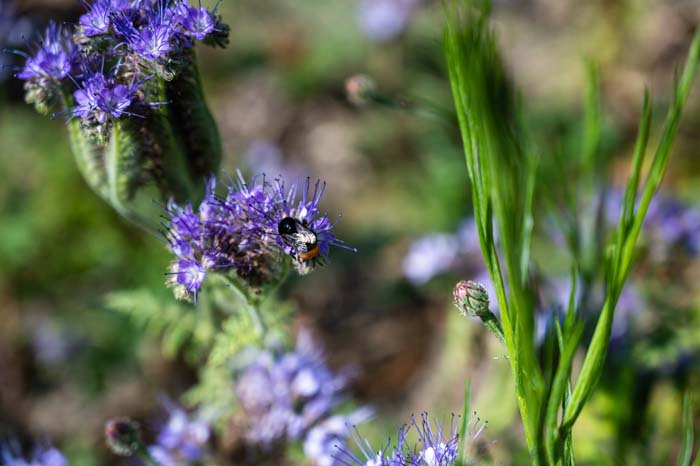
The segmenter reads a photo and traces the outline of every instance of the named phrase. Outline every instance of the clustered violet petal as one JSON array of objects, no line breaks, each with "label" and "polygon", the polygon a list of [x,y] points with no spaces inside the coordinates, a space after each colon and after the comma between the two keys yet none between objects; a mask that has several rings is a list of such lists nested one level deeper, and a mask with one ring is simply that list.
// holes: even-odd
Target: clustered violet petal
[{"label": "clustered violet petal", "polygon": [[205,422],[191,419],[183,409],[176,407],[169,407],[169,419],[158,435],[155,443],[147,448],[150,454],[161,466],[187,466],[203,458],[205,452],[205,448],[210,436],[210,426]]},{"label": "clustered violet petal", "polygon": [[19,453],[19,449],[16,445],[4,446],[0,445],[0,461],[3,466],[68,466],[68,462],[64,455],[58,450],[52,447],[44,446],[36,446],[28,460]]},{"label": "clustered violet petal", "polygon": [[[331,245],[348,248],[331,232],[334,225],[326,215],[320,213],[318,205],[325,185],[317,182],[312,192],[308,179],[302,194],[298,199],[296,185],[292,185],[287,189],[281,179],[271,183],[263,176],[254,177],[249,184],[239,171],[237,177],[228,183],[225,195],[217,195],[216,190],[217,184],[214,178],[209,180],[205,197],[197,209],[190,205],[180,206],[173,202],[169,203],[165,211],[169,219],[165,235],[171,250],[176,257],[171,266],[169,283],[179,289],[179,296],[196,296],[207,274],[213,272],[225,274],[232,273],[252,286],[260,286],[274,280],[278,273],[282,255],[287,254],[296,260],[301,273],[327,260]],[[294,218],[314,233],[319,255],[304,261],[298,256],[293,244],[286,243],[277,229],[281,221],[289,217]]]},{"label": "clustered violet petal", "polygon": [[265,451],[288,440],[302,440],[305,455],[317,466],[335,466],[339,464],[334,457],[337,445],[344,444],[348,425],[363,422],[371,416],[371,410],[363,407],[349,414],[334,414],[335,409],[344,401],[343,393],[347,380],[345,376],[334,374],[325,364],[322,353],[315,347],[308,331],[301,331],[298,337],[296,348],[289,352],[253,349],[241,357],[246,361],[236,378],[235,392],[247,420],[246,440]]},{"label": "clustered violet petal", "polygon": [[[76,26],[60,26],[51,21],[33,53],[15,52],[27,59],[16,76],[26,82],[27,100],[35,105],[40,111],[45,112],[59,100],[57,96],[74,96],[74,106],[65,101],[63,111],[67,116],[78,118],[89,128],[96,128],[95,134],[99,136],[111,121],[127,116],[140,117],[141,113],[130,110],[138,106],[155,106],[165,104],[162,94],[156,85],[144,85],[154,76],[171,81],[188,63],[183,57],[197,40],[202,41],[216,34],[208,43],[225,44],[228,27],[220,23],[220,18],[201,5],[192,8],[186,0],[96,0],[91,3],[85,2],[86,12],[80,17]],[[100,64],[96,72],[90,64]]]},{"label": "clustered violet petal", "polygon": [[[350,432],[357,449],[361,452],[359,456],[342,444],[338,446],[334,458],[341,464],[347,466],[452,466],[456,464],[459,454],[460,445],[458,431],[459,418],[453,415],[450,420],[449,431],[444,430],[442,425],[436,420],[430,418],[428,414],[423,412],[419,419],[412,415],[410,424],[401,426],[398,431],[396,445],[392,446],[390,439],[382,448],[374,450],[368,441],[362,437],[357,428],[353,427]],[[474,415],[467,420],[467,442],[474,442],[479,438],[486,428],[486,424]],[[417,441],[411,444],[409,438],[417,437]]]}]

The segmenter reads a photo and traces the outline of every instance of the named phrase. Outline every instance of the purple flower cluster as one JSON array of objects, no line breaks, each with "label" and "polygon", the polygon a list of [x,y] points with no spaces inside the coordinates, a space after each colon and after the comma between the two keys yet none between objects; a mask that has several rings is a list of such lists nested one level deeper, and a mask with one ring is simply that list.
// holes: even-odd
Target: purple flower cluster
[{"label": "purple flower cluster", "polygon": [[67,117],[76,117],[89,126],[99,126],[124,115],[141,116],[137,108],[164,104],[162,93],[151,79],[156,76],[166,80],[172,80],[186,63],[184,55],[196,40],[224,45],[228,30],[213,10],[190,5],[187,0],[95,0],[81,17],[76,27],[63,27],[51,22],[32,54],[16,52],[26,57],[25,63],[16,76],[24,81],[28,101],[35,104],[40,111],[45,111],[59,100]]},{"label": "purple flower cluster", "polygon": [[[352,428],[352,437],[360,452],[359,456],[343,446],[339,446],[335,458],[338,465],[353,466],[451,466],[457,463],[460,445],[457,417],[451,417],[449,432],[444,430],[442,425],[436,420],[431,421],[430,417],[424,411],[418,420],[412,415],[410,424],[402,426],[398,431],[397,444],[392,447],[389,441],[383,448],[374,451],[368,441],[362,437],[356,428]],[[486,423],[482,423],[475,415],[468,420],[467,433],[467,441],[476,441],[486,428]],[[413,437],[418,438],[412,445],[409,439]]]},{"label": "purple flower cluster", "polygon": [[326,365],[322,354],[314,345],[309,333],[303,331],[299,334],[295,351],[283,352],[271,350],[254,350],[242,356],[246,363],[236,378],[235,391],[241,407],[247,418],[246,440],[264,450],[268,450],[289,440],[303,440],[305,453],[319,466],[333,465],[334,445],[344,442],[346,424],[363,422],[368,416],[368,410],[361,409],[350,415],[332,415],[333,410],[343,401],[343,393],[347,381],[346,377],[334,374]]},{"label": "purple flower cluster", "polygon": [[64,455],[58,450],[54,448],[46,446],[37,446],[34,450],[28,460],[19,453],[19,448],[15,445],[10,446],[0,446],[0,463],[4,466],[68,466],[68,462]]},{"label": "purple flower cluster", "polygon": [[[280,259],[279,253],[285,253],[295,259],[302,273],[327,259],[330,246],[346,247],[331,232],[334,225],[325,214],[319,213],[319,203],[326,185],[318,181],[312,186],[308,178],[300,191],[294,183],[287,188],[281,178],[270,182],[263,176],[255,177],[249,185],[238,171],[237,177],[226,186],[226,195],[219,195],[216,191],[216,181],[213,177],[208,183],[205,198],[196,210],[189,204],[182,207],[171,201],[166,209],[169,219],[166,236],[171,250],[176,257],[171,267],[171,284],[176,286],[179,296],[196,296],[208,272],[228,273],[233,272],[252,286],[261,286],[274,280],[279,272]],[[293,235],[281,235],[279,223],[288,218],[294,219],[301,227],[313,233],[311,239],[306,239],[315,243],[316,256],[301,258]]]},{"label": "purple flower cluster", "polygon": [[394,39],[404,30],[417,6],[421,3],[421,0],[361,0],[358,9],[358,18],[360,26],[366,35],[372,40],[379,42],[385,42]]},{"label": "purple flower cluster", "polygon": [[417,239],[410,245],[403,261],[404,276],[415,285],[425,284],[438,275],[448,272],[458,272],[472,276],[482,277],[486,272],[485,264],[482,255],[476,226],[472,218],[466,218],[454,233],[432,233]]},{"label": "purple flower cluster", "polygon": [[154,444],[148,447],[149,454],[162,466],[188,466],[202,459],[205,455],[205,448],[210,436],[210,428],[208,424],[202,421],[191,420],[185,411],[177,407],[169,407],[169,419],[158,435]]}]

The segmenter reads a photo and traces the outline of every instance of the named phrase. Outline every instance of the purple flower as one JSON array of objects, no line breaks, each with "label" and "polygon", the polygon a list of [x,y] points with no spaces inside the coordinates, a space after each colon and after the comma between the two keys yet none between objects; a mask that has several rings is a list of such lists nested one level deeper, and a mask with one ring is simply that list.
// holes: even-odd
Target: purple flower
[{"label": "purple flower", "polygon": [[326,366],[321,353],[314,346],[310,336],[307,332],[300,332],[295,351],[284,353],[267,350],[256,351],[250,354],[252,361],[245,366],[237,377],[235,391],[241,406],[249,420],[249,428],[246,435],[249,441],[266,448],[283,439],[299,439],[320,421],[328,416],[333,408],[342,400],[342,392],[346,384],[346,378],[335,374]]},{"label": "purple flower", "polygon": [[402,264],[404,275],[414,285],[422,285],[439,275],[449,272],[462,272],[471,276],[483,274],[486,270],[480,246],[478,234],[473,218],[467,218],[460,225],[455,233],[431,233],[417,239],[410,245]]},{"label": "purple flower", "polygon": [[72,43],[69,32],[51,20],[47,27],[36,52],[33,56],[17,51],[15,53],[25,56],[27,59],[24,66],[17,75],[18,78],[27,81],[42,79],[57,80],[61,80],[69,75],[75,62],[77,55],[77,47]]},{"label": "purple flower", "polygon": [[337,445],[337,450],[333,457],[338,463],[347,466],[406,466],[413,465],[413,453],[409,453],[409,457],[405,459],[404,454],[408,426],[404,425],[398,431],[397,445],[392,448],[390,439],[382,449],[374,450],[366,439],[362,437],[359,431],[355,426],[348,431],[360,453],[360,456],[356,455],[343,443]]},{"label": "purple flower", "polygon": [[367,36],[371,39],[378,42],[385,42],[395,38],[404,30],[415,8],[420,0],[362,0],[359,5],[358,10],[358,18],[360,26]]},{"label": "purple flower", "polygon": [[338,466],[344,464],[336,458],[337,449],[341,446],[345,447],[349,426],[358,424],[367,420],[371,415],[371,410],[367,409],[360,409],[348,415],[334,415],[324,420],[309,430],[305,437],[303,444],[304,454],[317,466]]},{"label": "purple flower", "polygon": [[183,2],[178,11],[180,22],[185,33],[198,40],[203,40],[215,30],[216,24],[216,20],[213,13],[201,6],[201,1],[199,7],[193,7]]},{"label": "purple flower", "polygon": [[176,407],[169,407],[169,420],[159,434],[154,445],[148,447],[149,452],[161,466],[187,466],[201,459],[204,455],[204,450],[210,436],[210,429],[208,424],[202,421],[194,421],[190,419],[185,411]]},{"label": "purple flower", "polygon": [[[247,203],[248,213],[264,231],[265,238],[274,238],[277,246],[286,253],[297,260],[300,273],[304,273],[317,264],[322,264],[327,260],[331,246],[339,247],[355,251],[355,249],[347,246],[331,232],[337,222],[332,222],[325,214],[321,214],[319,208],[319,202],[325,190],[325,182],[317,181],[311,191],[311,178],[307,178],[305,184],[300,193],[297,185],[292,183],[287,189],[283,179],[277,179],[271,186],[267,187],[271,195],[272,203],[267,198],[265,204],[261,205],[254,199]],[[293,234],[284,233],[282,228],[283,220],[294,224]],[[303,238],[300,244],[295,238]]]},{"label": "purple flower", "polygon": [[420,238],[412,243],[403,261],[403,268],[404,274],[409,281],[416,285],[421,285],[426,283],[439,274],[449,271],[453,266],[459,255],[459,241],[456,235],[444,233],[435,233]]},{"label": "purple flower", "polygon": [[123,14],[113,17],[112,21],[117,35],[126,43],[130,50],[147,60],[165,60],[170,52],[177,47],[175,40],[177,31],[176,26],[177,19],[173,11],[167,8],[162,0],[155,3],[152,8],[143,10],[143,17],[136,17]]},{"label": "purple flower", "polygon": [[417,447],[422,449],[417,455],[417,460],[416,464],[424,464],[427,466],[451,466],[456,462],[458,455],[459,442],[457,426],[455,415],[451,416],[450,429],[446,436],[440,423],[436,420],[431,424],[428,414],[423,412],[419,423],[412,415],[412,424],[418,435],[420,443]]},{"label": "purple flower", "polygon": [[[238,171],[236,179],[231,179],[225,196],[217,196],[216,191],[216,182],[214,178],[209,181],[205,198],[196,211],[191,205],[181,207],[171,201],[165,210],[170,218],[165,235],[172,251],[178,259],[173,264],[172,274],[178,278],[170,284],[187,286],[187,294],[195,294],[201,285],[204,273],[213,272],[227,273],[233,271],[250,285],[257,286],[270,282],[279,271],[280,253],[286,253],[297,259],[301,268],[314,265],[327,257],[330,245],[345,247],[331,232],[333,226],[326,216],[318,213],[318,202],[323,191],[318,182],[313,193],[309,195],[309,181],[301,198],[297,200],[295,186],[286,191],[282,180],[277,180],[275,185],[268,183],[264,176],[255,177],[249,185]],[[296,239],[294,235],[283,235],[279,232],[281,223],[285,220],[293,222],[308,235],[305,243],[292,242],[289,238]],[[314,247],[315,255],[305,259],[300,253],[301,247]]]},{"label": "purple flower", "polygon": [[139,85],[133,82],[128,85],[118,83],[115,78],[105,76],[102,71],[93,71],[84,66],[82,87],[73,93],[77,105],[72,110],[72,115],[86,121],[95,121],[101,124],[106,123],[110,118],[119,119],[123,114],[135,116],[135,114],[126,110],[134,103]]},{"label": "purple flower", "polygon": [[3,466],[68,466],[68,463],[64,455],[57,449],[45,446],[41,447],[37,446],[28,460],[19,453],[19,448],[15,445],[9,446],[0,446],[0,458]]},{"label": "purple flower", "polygon": [[111,23],[110,18],[113,13],[111,2],[110,0],[97,0],[91,5],[89,7],[88,11],[80,17],[79,22],[84,34],[89,37],[99,35],[108,32]]}]

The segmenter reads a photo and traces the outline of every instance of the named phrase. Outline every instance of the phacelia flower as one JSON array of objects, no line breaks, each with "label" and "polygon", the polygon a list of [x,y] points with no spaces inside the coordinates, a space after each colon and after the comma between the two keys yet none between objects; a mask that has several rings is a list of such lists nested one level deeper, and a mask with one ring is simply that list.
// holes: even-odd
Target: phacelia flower
[{"label": "phacelia flower", "polygon": [[[217,195],[215,178],[208,181],[206,197],[196,211],[190,204],[182,207],[171,201],[165,210],[170,218],[165,235],[176,260],[172,264],[170,285],[184,287],[184,295],[196,295],[203,283],[206,274],[213,272],[226,274],[232,272],[252,286],[260,286],[272,281],[278,275],[283,253],[296,259],[301,273],[326,260],[331,246],[347,247],[330,232],[334,225],[327,216],[319,213],[318,204],[324,188],[318,182],[312,194],[307,180],[306,188],[299,200],[295,185],[286,191],[282,179],[270,184],[264,176],[256,177],[248,184],[239,171],[236,179],[231,179],[225,195]],[[288,231],[283,229],[289,223],[293,224]]]},{"label": "phacelia flower", "polygon": [[210,436],[210,428],[208,424],[202,421],[191,420],[185,411],[176,407],[169,407],[169,419],[158,435],[155,444],[148,447],[149,454],[162,466],[187,466],[202,459],[205,452],[205,448]]},{"label": "phacelia flower", "polygon": [[335,374],[326,366],[322,355],[314,345],[309,334],[301,331],[294,351],[284,353],[268,350],[255,351],[253,361],[246,365],[236,378],[235,391],[249,424],[246,434],[246,439],[266,450],[276,443],[288,439],[299,439],[318,423],[327,418],[335,407],[342,401],[342,393],[346,383],[346,378]]},{"label": "phacelia flower", "polygon": [[17,445],[0,445],[0,463],[4,466],[68,466],[68,462],[64,455],[58,450],[54,448],[46,446],[36,446],[31,454],[27,459],[21,454]]},{"label": "phacelia flower", "polygon": [[486,270],[475,224],[473,218],[467,218],[461,223],[456,232],[440,233],[431,233],[415,240],[409,247],[402,264],[404,275],[413,285],[422,285],[439,275],[450,272],[457,272],[473,276],[482,275]]},{"label": "phacelia flower", "polygon": [[360,26],[364,33],[372,40],[379,42],[385,42],[396,38],[405,28],[420,0],[361,0],[359,5],[358,14],[358,18]]},{"label": "phacelia flower", "polygon": [[440,423],[435,419],[431,425],[429,415],[425,412],[421,414],[420,422],[412,415],[412,425],[417,433],[419,438],[418,452],[413,461],[417,460],[422,464],[429,466],[450,466],[454,464],[458,457],[459,440],[457,426],[455,422],[455,416],[451,416],[450,429],[446,436]]},{"label": "phacelia flower", "polygon": [[200,41],[205,39],[216,29],[216,19],[213,13],[201,6],[201,1],[198,7],[194,7],[184,3],[179,10],[180,21],[184,31],[192,37]]},{"label": "phacelia flower", "polygon": [[72,115],[86,122],[95,122],[99,124],[104,124],[111,118],[117,119],[124,115],[136,115],[128,110],[135,101],[138,84],[133,82],[129,84],[121,84],[112,76],[105,76],[102,71],[94,71],[84,67],[82,87],[73,93],[76,105],[72,110]]},{"label": "phacelia flower", "polygon": [[72,43],[68,31],[56,23],[51,21],[47,27],[34,56],[25,55],[27,59],[23,68],[17,75],[18,78],[27,81],[42,79],[55,80],[60,81],[68,76],[77,58],[77,47]]},{"label": "phacelia flower", "polygon": [[335,457],[338,449],[341,445],[345,447],[348,436],[348,426],[355,425],[366,421],[371,415],[371,410],[366,408],[362,408],[348,415],[334,415],[322,421],[310,429],[305,436],[303,444],[304,455],[317,466],[337,466],[341,464]]},{"label": "phacelia flower", "polygon": [[130,17],[125,14],[114,17],[112,21],[117,35],[126,43],[130,50],[146,60],[165,60],[178,44],[174,43],[176,36],[176,18],[171,11],[166,8],[163,2],[156,2],[154,7],[146,11],[145,17]]},{"label": "phacelia flower", "polygon": [[[449,432],[444,430],[442,425],[436,420],[431,421],[427,413],[422,413],[419,420],[411,415],[411,423],[400,428],[398,432],[396,445],[392,446],[390,441],[382,448],[375,451],[371,447],[368,441],[361,436],[357,428],[353,428],[350,433],[361,454],[358,456],[345,446],[338,446],[338,451],[335,457],[342,465],[349,466],[452,466],[456,464],[459,456],[460,443],[458,433],[459,417],[453,415],[450,421]],[[486,424],[474,414],[467,420],[466,439],[462,442],[465,449],[478,440],[486,428]],[[411,439],[418,437],[414,444]]]},{"label": "phacelia flower", "polygon": [[337,445],[336,452],[333,457],[340,464],[347,466],[408,466],[413,464],[414,454],[410,452],[405,453],[406,447],[406,435],[410,427],[405,425],[398,430],[397,443],[394,447],[391,444],[391,439],[380,449],[374,450],[367,439],[362,437],[357,427],[345,427],[349,430],[349,434],[360,453],[359,456],[343,443]]}]

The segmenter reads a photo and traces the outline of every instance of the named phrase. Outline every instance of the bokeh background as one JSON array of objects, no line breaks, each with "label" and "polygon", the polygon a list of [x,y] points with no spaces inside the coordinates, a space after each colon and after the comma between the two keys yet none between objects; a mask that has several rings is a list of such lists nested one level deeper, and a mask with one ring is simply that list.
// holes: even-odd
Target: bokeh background
[{"label": "bokeh background", "polygon": [[[329,183],[322,206],[331,214],[343,212],[338,234],[360,252],[335,251],[332,264],[319,273],[292,280],[280,292],[296,306],[295,327],[310,326],[335,368],[352,367],[358,371],[351,390],[358,402],[375,405],[378,415],[365,432],[381,440],[384,430],[425,409],[442,418],[461,409],[465,380],[473,381],[473,408],[489,423],[479,455],[496,464],[527,464],[508,363],[495,341],[477,322],[461,317],[451,305],[451,289],[458,279],[477,278],[483,268],[478,248],[470,241],[468,182],[441,49],[443,20],[439,2],[412,0],[264,0],[248,1],[224,0],[219,10],[231,27],[231,44],[225,51],[201,48],[198,52],[209,103],[219,126],[225,148],[224,170],[319,177]],[[39,116],[23,102],[21,85],[6,66],[0,74],[0,437],[46,438],[63,448],[74,465],[129,464],[107,452],[102,436],[105,419],[124,414],[157,423],[159,396],[177,397],[195,382],[196,365],[177,354],[165,354],[160,342],[140,324],[104,305],[106,292],[144,287],[171,296],[163,282],[169,256],[160,238],[148,236],[119,217],[86,186],[73,162],[63,121]],[[579,141],[587,61],[599,66],[603,119],[601,150],[607,155],[605,174],[611,190],[620,189],[626,178],[645,85],[652,90],[657,130],[671,93],[675,67],[681,64],[700,16],[696,0],[501,0],[494,3],[493,21],[508,71],[519,90],[530,126],[546,153],[566,158]],[[683,390],[693,389],[700,401],[700,319],[697,251],[675,249],[658,261],[641,259],[634,273],[640,296],[624,313],[604,378],[575,432],[577,454],[582,464],[669,464],[680,444],[680,401]],[[700,236],[700,95],[696,84],[681,124],[662,194],[690,211],[688,233]],[[84,8],[75,0],[0,0],[0,47],[19,48],[51,19],[74,22]],[[344,80],[355,73],[369,74],[383,93],[418,105],[424,112],[350,104],[345,95]],[[564,273],[555,253],[543,245],[534,256],[542,270]],[[0,59],[9,68],[22,60],[6,52]],[[573,182],[575,178],[542,180],[552,184]],[[538,207],[539,219],[552,213]]]}]

